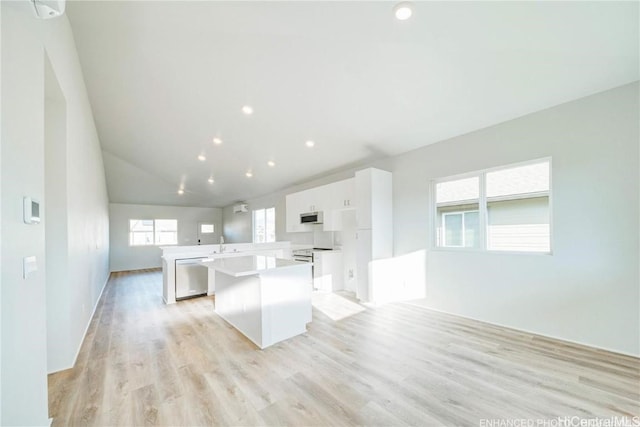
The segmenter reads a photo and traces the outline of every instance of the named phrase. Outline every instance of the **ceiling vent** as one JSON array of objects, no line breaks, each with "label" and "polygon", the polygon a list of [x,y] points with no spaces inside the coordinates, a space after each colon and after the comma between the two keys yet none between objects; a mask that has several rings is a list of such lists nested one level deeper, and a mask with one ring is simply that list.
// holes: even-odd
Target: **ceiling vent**
[{"label": "ceiling vent", "polygon": [[65,10],[65,0],[31,0],[35,10],[36,16],[41,19],[49,19],[57,17],[63,15]]},{"label": "ceiling vent", "polygon": [[234,213],[243,213],[248,212],[248,205],[243,203],[239,203],[239,204],[234,205],[233,209],[234,211]]}]

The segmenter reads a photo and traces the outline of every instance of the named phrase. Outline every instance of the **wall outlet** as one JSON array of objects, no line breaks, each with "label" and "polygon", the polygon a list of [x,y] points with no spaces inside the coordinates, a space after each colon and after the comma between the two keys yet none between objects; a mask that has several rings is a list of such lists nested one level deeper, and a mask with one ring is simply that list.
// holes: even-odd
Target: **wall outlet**
[{"label": "wall outlet", "polygon": [[354,275],[353,269],[349,269],[348,272],[348,277],[349,279],[353,279]]}]

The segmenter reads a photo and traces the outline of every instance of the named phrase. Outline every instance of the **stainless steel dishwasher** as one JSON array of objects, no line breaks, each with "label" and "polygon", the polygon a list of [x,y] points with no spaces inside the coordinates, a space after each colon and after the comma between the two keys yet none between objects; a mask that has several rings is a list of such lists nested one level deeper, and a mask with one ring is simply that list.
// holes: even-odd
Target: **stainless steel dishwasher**
[{"label": "stainless steel dishwasher", "polygon": [[197,296],[206,295],[208,290],[208,268],[201,264],[201,260],[207,259],[204,257],[199,258],[179,259],[175,260],[175,292],[176,300],[184,299]]}]

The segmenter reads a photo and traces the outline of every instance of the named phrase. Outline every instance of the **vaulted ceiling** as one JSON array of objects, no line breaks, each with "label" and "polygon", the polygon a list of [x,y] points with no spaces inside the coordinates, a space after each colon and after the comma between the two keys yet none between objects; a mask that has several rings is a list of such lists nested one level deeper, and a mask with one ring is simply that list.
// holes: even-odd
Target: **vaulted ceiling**
[{"label": "vaulted ceiling", "polygon": [[[110,202],[219,207],[272,192],[322,173],[417,148],[639,79],[638,2],[415,2],[413,15],[407,22],[394,19],[392,2],[342,2],[85,1],[68,3],[67,14],[71,23],[103,151]],[[251,116],[240,111],[243,105],[254,107]],[[316,142],[312,149],[304,144],[309,140]],[[215,136],[223,141],[219,145],[212,143]]]}]

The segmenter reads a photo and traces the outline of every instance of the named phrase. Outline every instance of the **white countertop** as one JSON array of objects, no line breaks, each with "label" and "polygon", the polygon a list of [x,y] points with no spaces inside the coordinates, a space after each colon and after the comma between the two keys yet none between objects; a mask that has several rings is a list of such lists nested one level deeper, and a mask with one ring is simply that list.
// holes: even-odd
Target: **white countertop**
[{"label": "white countertop", "polygon": [[[186,246],[161,246],[162,254],[161,258],[169,262],[181,258],[186,258],[207,257],[215,255],[228,256],[244,253],[244,255],[249,255],[245,252],[255,252],[277,250],[281,250],[285,251],[285,257],[291,246],[289,241],[280,241],[282,242],[259,243],[231,243],[222,245],[217,244]],[[220,252],[221,246],[224,252]]]},{"label": "white countertop", "polygon": [[203,265],[234,277],[238,277],[258,274],[265,271],[274,269],[301,266],[310,266],[313,264],[306,262],[302,262],[268,256],[255,255],[239,256],[226,258],[208,259],[202,261]]}]

